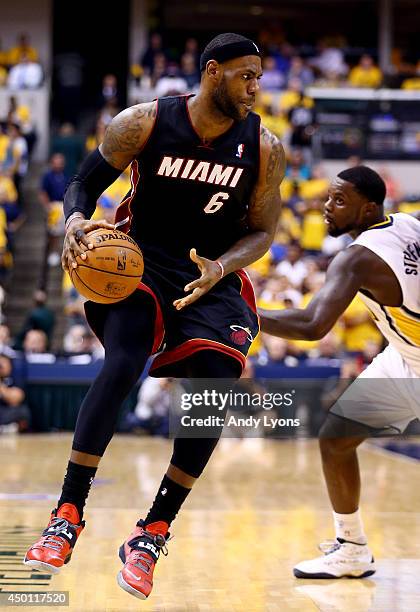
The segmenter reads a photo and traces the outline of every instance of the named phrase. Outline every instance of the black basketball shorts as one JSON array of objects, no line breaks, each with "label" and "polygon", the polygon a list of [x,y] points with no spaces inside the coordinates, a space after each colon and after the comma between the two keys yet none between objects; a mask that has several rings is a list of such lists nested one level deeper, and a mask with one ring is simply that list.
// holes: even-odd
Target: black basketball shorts
[{"label": "black basketball shorts", "polygon": [[[179,311],[173,306],[174,300],[185,296],[184,286],[199,276],[195,272],[160,267],[149,264],[136,292],[127,299],[138,303],[139,317],[142,313],[144,292],[148,294],[155,301],[156,313],[150,324],[154,326],[154,339],[152,352],[155,356],[149,374],[156,377],[181,377],[186,375],[183,361],[198,351],[205,350],[217,351],[235,360],[238,367],[238,375],[242,372],[249,349],[259,330],[259,322],[253,288],[247,273],[243,270],[231,273],[216,284],[210,291],[195,302]],[[119,308],[124,302],[109,306],[88,301],[84,306],[89,324],[102,343],[104,342],[104,329],[106,314],[109,308]],[[121,307],[121,317],[125,310]]]},{"label": "black basketball shorts", "polygon": [[155,345],[159,350],[151,366],[150,375],[160,377],[185,375],[182,369],[182,361],[199,350],[212,350],[220,352],[237,361],[239,373],[243,369],[248,351],[259,330],[259,324],[253,287],[248,275],[243,269],[230,274],[217,283],[210,291],[195,302],[179,311],[173,306],[173,301],[186,295],[183,288],[192,278],[182,278],[181,274],[157,275],[149,269],[145,274],[138,289],[153,294],[156,302],[157,312],[155,331]]}]

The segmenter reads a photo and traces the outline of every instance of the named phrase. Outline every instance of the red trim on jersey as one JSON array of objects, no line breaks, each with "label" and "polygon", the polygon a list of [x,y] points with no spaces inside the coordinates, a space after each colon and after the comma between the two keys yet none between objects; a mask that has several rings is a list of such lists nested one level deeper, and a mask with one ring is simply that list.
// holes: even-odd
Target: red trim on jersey
[{"label": "red trim on jersey", "polygon": [[157,122],[158,114],[159,100],[160,99],[156,98],[156,104],[155,115],[152,126],[150,132],[137,155],[139,155],[143,152],[151,137],[154,131]]},{"label": "red trim on jersey", "polygon": [[[119,205],[116,210],[114,223],[117,225],[117,229],[127,234],[131,225],[132,216],[131,207],[131,203],[136,194],[140,176],[138,168],[138,161],[134,160],[131,164],[131,189],[130,193]],[[127,218],[127,220],[122,226],[117,224]]]},{"label": "red trim on jersey", "polygon": [[186,358],[195,353],[202,350],[213,350],[221,352],[237,360],[241,365],[242,369],[244,368],[246,359],[244,355],[239,351],[231,347],[218,342],[206,339],[197,338],[191,339],[183,343],[171,350],[164,352],[156,357],[152,364],[150,371],[151,372],[163,366],[168,365]]},{"label": "red trim on jersey", "polygon": [[[130,177],[131,183],[131,189],[130,194],[121,201],[116,210],[114,223],[118,223],[128,217],[128,219],[126,223],[118,227],[117,229],[125,233],[129,231],[133,214],[131,211],[131,204],[136,194],[140,176],[138,161],[136,158],[131,164],[131,173]],[[158,112],[158,100],[156,100],[156,111],[152,127],[147,138],[138,154],[138,155],[143,152],[153,133],[157,122]]]},{"label": "red trim on jersey", "polygon": [[251,310],[257,315],[257,307],[256,302],[255,295],[252,283],[246,271],[242,269],[236,270],[236,273],[240,279],[242,284],[240,292],[241,296],[245,301]]},{"label": "red trim on jersey", "polygon": [[141,281],[137,287],[137,291],[138,290],[144,291],[152,296],[155,302],[156,308],[156,315],[154,333],[154,341],[152,350],[152,354],[156,353],[162,344],[165,332],[164,325],[163,315],[159,301],[156,295],[152,289],[142,282]]}]

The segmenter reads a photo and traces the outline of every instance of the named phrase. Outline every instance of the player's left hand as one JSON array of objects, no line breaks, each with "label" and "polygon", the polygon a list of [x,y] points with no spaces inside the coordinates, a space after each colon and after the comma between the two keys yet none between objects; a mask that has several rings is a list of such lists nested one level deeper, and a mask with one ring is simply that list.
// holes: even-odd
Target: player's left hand
[{"label": "player's left hand", "polygon": [[215,261],[207,259],[198,255],[195,248],[190,250],[190,257],[192,261],[196,263],[201,273],[200,278],[188,284],[184,287],[185,292],[190,292],[189,295],[174,301],[173,304],[177,310],[179,310],[193,303],[210,290],[222,277],[222,270],[219,264]]}]

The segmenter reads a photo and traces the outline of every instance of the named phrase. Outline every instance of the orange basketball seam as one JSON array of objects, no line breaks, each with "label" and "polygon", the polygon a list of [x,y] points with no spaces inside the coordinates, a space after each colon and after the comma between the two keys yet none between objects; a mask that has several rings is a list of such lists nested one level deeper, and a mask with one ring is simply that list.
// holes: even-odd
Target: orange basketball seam
[{"label": "orange basketball seam", "polygon": [[140,251],[130,247],[127,247],[113,244],[103,245],[100,244],[95,247],[91,250],[87,251],[88,253],[93,252],[96,247],[96,249],[111,248],[123,248],[127,250],[131,251],[137,254],[143,259],[143,257]]},{"label": "orange basketball seam", "polygon": [[[87,266],[86,264],[78,264],[78,268],[83,268],[83,267],[96,272],[107,274],[116,275],[121,277],[134,278],[140,278],[141,274],[130,275],[128,274],[123,274],[117,271],[117,272],[110,271],[106,270],[102,270],[91,266]],[[78,274],[79,278],[81,277]]]}]

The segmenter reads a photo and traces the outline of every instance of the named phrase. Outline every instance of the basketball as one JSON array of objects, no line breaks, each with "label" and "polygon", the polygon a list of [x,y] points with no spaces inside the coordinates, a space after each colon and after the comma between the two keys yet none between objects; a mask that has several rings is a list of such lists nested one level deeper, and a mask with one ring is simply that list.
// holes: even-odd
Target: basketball
[{"label": "basketball", "polygon": [[95,247],[91,250],[86,251],[87,258],[83,260],[79,255],[76,259],[78,268],[70,269],[71,281],[79,293],[88,299],[98,303],[109,304],[118,302],[126,298],[135,291],[142,277],[144,266],[142,253],[136,242],[132,238],[120,231],[101,228],[92,231],[88,235]]}]

